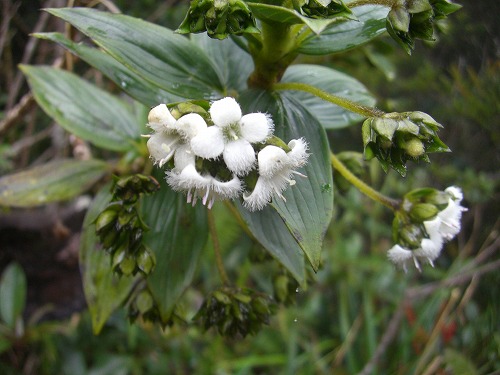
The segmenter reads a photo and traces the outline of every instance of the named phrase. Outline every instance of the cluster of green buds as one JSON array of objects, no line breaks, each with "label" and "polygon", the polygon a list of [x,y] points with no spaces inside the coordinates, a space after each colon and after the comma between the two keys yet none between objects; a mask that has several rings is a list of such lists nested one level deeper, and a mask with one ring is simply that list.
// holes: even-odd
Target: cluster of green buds
[{"label": "cluster of green buds", "polygon": [[293,5],[296,11],[305,16],[310,18],[323,19],[335,18],[335,17],[352,15],[350,8],[345,5],[342,0],[293,0]]},{"label": "cluster of green buds", "polygon": [[445,19],[450,14],[461,8],[460,5],[444,0],[398,0],[392,7],[386,19],[386,27],[389,34],[405,49],[409,55],[414,48],[416,38],[426,41],[435,41],[435,36],[434,25],[437,20]]},{"label": "cluster of green buds", "polygon": [[460,188],[452,186],[442,191],[431,188],[419,188],[406,194],[400,207],[396,212],[393,224],[393,238],[397,244],[388,251],[389,259],[406,270],[406,263],[412,259],[417,269],[420,269],[419,260],[423,260],[433,265],[434,260],[439,256],[444,243],[451,240],[461,231],[461,215],[467,209],[461,206],[463,195]]},{"label": "cluster of green buds", "polygon": [[273,280],[273,287],[274,297],[276,301],[286,306],[294,304],[296,300],[296,296],[299,289],[299,285],[297,281],[287,272],[283,272],[275,276]]},{"label": "cluster of green buds", "polygon": [[153,297],[148,289],[144,288],[135,295],[131,300],[128,306],[128,316],[131,323],[135,322],[140,316],[145,322],[146,321],[154,323],[161,321],[160,313],[157,305]]},{"label": "cluster of green buds", "polygon": [[385,172],[391,167],[403,176],[406,176],[406,161],[411,160],[430,162],[427,153],[440,152],[447,152],[451,150],[438,138],[437,131],[443,127],[430,116],[422,112],[416,111],[415,112],[393,113],[387,113],[379,117],[372,117],[365,120],[362,127],[362,134],[364,146],[364,153],[365,159],[369,160],[375,157],[379,160]]},{"label": "cluster of green buds", "polygon": [[148,228],[141,218],[138,211],[138,200],[140,195],[154,193],[159,187],[158,181],[151,177],[137,174],[130,176],[116,179],[112,189],[113,196],[111,201],[99,215],[95,221],[96,232],[104,249],[110,254],[113,271],[121,275],[135,275],[138,271],[147,276],[153,270],[156,261],[154,255],[142,242],[143,234]]},{"label": "cluster of green buds", "polygon": [[192,0],[186,16],[179,27],[176,31],[181,34],[194,33],[201,33],[206,31],[209,37],[219,39],[224,39],[230,35],[239,35],[243,33],[260,33],[256,26],[256,21],[245,1],[241,0]]},{"label": "cluster of green buds", "polygon": [[224,286],[211,293],[204,302],[194,318],[195,320],[199,321],[203,328],[207,330],[212,327],[216,328],[220,335],[227,337],[235,337],[239,335],[244,337],[248,334],[255,334],[260,330],[263,324],[269,324],[269,320],[275,309],[275,305],[271,298],[266,295],[244,287],[244,289]]}]

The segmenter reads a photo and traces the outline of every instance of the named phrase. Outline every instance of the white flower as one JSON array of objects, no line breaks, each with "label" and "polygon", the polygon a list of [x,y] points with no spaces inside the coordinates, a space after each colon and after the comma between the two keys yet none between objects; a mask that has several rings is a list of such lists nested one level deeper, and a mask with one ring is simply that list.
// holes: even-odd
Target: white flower
[{"label": "white flower", "polygon": [[243,194],[243,205],[251,211],[260,210],[269,203],[275,194],[286,202],[286,198],[282,194],[288,185],[293,186],[296,182],[293,178],[294,174],[303,177],[307,177],[302,174],[293,170],[304,165],[307,160],[307,145],[303,139],[291,140],[288,145],[292,150],[287,153],[277,146],[269,145],[261,150],[258,155],[258,165],[259,177],[255,186],[251,194]]},{"label": "white flower", "polygon": [[434,267],[433,261],[439,256],[442,247],[442,243],[436,242],[430,239],[423,239],[421,242],[421,247],[413,250],[408,249],[397,244],[392,247],[387,253],[388,258],[395,264],[402,267],[405,272],[407,272],[407,261],[413,260],[415,266],[420,272],[421,270],[419,259],[425,260]]},{"label": "white flower", "polygon": [[178,121],[172,116],[165,104],[152,108],[148,116],[148,125],[156,132],[149,136],[147,145],[151,158],[161,167],[173,157],[177,149],[199,133],[201,131],[206,129],[207,125],[201,116],[197,114],[189,114],[182,116]]},{"label": "white flower", "polygon": [[227,167],[232,172],[238,175],[243,175],[249,172],[252,168],[255,162],[255,152],[251,144],[265,141],[273,131],[273,124],[271,118],[265,114],[261,113],[253,113],[242,116],[241,108],[234,98],[227,97],[220,100],[213,102],[209,110],[214,126],[209,127],[192,138],[190,143],[193,151],[196,155],[206,159],[212,159],[216,158],[222,154]]},{"label": "white flower", "polygon": [[236,198],[240,195],[242,188],[241,182],[237,176],[233,176],[231,180],[224,182],[208,174],[201,175],[196,169],[194,163],[188,163],[179,173],[179,169],[175,168],[167,173],[167,181],[174,191],[187,192],[187,203],[191,203],[194,207],[199,197],[204,205],[210,209],[213,205],[215,201]]}]

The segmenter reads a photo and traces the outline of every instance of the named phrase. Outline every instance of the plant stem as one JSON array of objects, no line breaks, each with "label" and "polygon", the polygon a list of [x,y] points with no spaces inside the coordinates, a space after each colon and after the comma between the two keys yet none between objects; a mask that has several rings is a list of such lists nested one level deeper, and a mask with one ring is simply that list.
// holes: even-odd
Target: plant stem
[{"label": "plant stem", "polygon": [[333,168],[336,170],[348,181],[364,194],[370,198],[384,205],[394,211],[398,209],[400,205],[400,201],[393,199],[382,194],[371,187],[361,180],[356,176],[338,159],[334,153],[330,153],[330,158]]},{"label": "plant stem", "polygon": [[329,93],[309,84],[294,82],[281,82],[273,85],[273,90],[294,90],[307,92],[324,100],[344,108],[350,111],[361,115],[365,117],[380,117],[385,113],[377,109],[359,104],[347,99]]},{"label": "plant stem", "polygon": [[230,282],[228,276],[224,267],[223,261],[221,253],[220,244],[216,228],[213,214],[211,210],[207,210],[208,212],[208,225],[213,244],[216,263],[221,280],[224,285],[230,285]]},{"label": "plant stem", "polygon": [[345,4],[350,8],[352,8],[364,5],[381,5],[389,7],[391,7],[398,1],[396,0],[356,0]]}]

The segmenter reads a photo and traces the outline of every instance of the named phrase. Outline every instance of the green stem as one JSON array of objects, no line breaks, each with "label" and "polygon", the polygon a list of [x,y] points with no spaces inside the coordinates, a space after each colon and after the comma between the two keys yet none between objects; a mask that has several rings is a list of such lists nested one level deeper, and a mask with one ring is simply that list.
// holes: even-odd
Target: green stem
[{"label": "green stem", "polygon": [[329,93],[309,84],[294,82],[281,82],[273,85],[273,90],[289,90],[304,91],[334,104],[342,107],[350,111],[361,115],[365,117],[379,117],[385,114],[384,112],[377,109],[359,104],[347,99]]},{"label": "green stem", "polygon": [[370,198],[384,205],[394,211],[398,210],[400,205],[400,201],[393,199],[382,194],[371,187],[361,180],[356,176],[338,159],[334,153],[330,153],[330,158],[333,168],[336,170],[348,181],[364,194]]},{"label": "green stem", "polygon": [[352,8],[364,5],[381,5],[389,7],[392,7],[396,2],[397,4],[398,0],[356,0],[345,4],[350,8]]},{"label": "green stem", "polygon": [[208,225],[213,244],[216,263],[221,280],[224,285],[230,285],[229,278],[224,267],[223,261],[221,253],[220,244],[216,228],[213,214],[211,210],[207,210],[208,212]]}]

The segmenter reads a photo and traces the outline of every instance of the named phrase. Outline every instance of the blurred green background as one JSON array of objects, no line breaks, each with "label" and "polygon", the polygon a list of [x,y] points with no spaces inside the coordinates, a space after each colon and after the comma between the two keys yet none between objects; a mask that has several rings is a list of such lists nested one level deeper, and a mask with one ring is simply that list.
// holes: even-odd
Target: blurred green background
[{"label": "blurred green background", "polygon": [[[223,339],[213,331],[204,332],[189,322],[162,329],[148,324],[129,325],[123,312],[116,313],[100,335],[94,337],[83,298],[77,265],[79,230],[84,211],[58,204],[35,210],[0,211],[0,267],[3,271],[0,292],[0,374],[484,374],[492,374],[500,368],[500,278],[498,200],[500,123],[499,28],[500,3],[496,0],[462,0],[463,9],[449,18],[436,45],[419,43],[411,58],[386,37],[349,53],[322,58],[302,58],[302,62],[321,63],[349,73],[365,84],[379,100],[378,107],[390,111],[420,110],[430,114],[446,127],[439,134],[454,153],[431,156],[432,165],[414,165],[404,180],[392,172],[384,174],[374,161],[366,167],[364,178],[387,195],[400,196],[415,187],[430,186],[442,189],[454,184],[463,187],[468,212],[464,214],[462,233],[446,247],[435,268],[425,267],[422,273],[397,271],[384,255],[391,246],[391,212],[363,197],[353,188],[336,191],[336,213],[325,240],[322,269],[312,277],[308,290],[297,290],[290,306],[281,308],[268,326],[257,335],[238,340]],[[64,52],[53,45],[28,37],[32,31],[64,31],[64,24],[40,12],[40,8],[67,6],[66,1],[2,1],[0,93],[0,175],[67,155],[71,139],[34,104],[23,76],[17,69],[17,63],[52,64]],[[90,6],[98,2],[101,9],[115,10],[175,29],[184,15],[187,2],[142,0],[133,2],[118,0],[114,1],[76,1],[73,5]],[[255,265],[248,261],[250,248],[241,237],[222,232],[224,255],[233,278],[242,284],[255,282],[270,266],[265,263]],[[207,249],[195,282],[183,298],[187,315],[219,281],[213,269],[212,250]],[[329,134],[333,151],[362,150],[360,127],[354,126]],[[120,91],[99,74],[76,60],[75,70],[113,92]],[[215,209],[220,229],[229,219],[223,208]],[[253,285],[269,292],[272,285]]]}]

